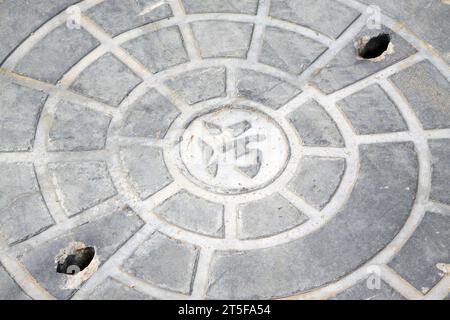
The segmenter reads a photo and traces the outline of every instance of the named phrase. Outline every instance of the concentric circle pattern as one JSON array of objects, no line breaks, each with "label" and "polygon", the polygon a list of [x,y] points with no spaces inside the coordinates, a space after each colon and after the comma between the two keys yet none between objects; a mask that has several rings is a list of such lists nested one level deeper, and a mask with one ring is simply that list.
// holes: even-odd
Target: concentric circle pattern
[{"label": "concentric circle pattern", "polygon": [[[237,299],[241,298],[342,299],[443,299],[448,296],[450,259],[450,71],[446,62],[434,49],[387,14],[353,0],[168,0],[164,1],[86,0],[64,2],[64,8],[47,7],[53,14],[4,58],[0,71],[0,297],[44,299]],[[95,248],[97,267],[74,276],[56,272],[55,257],[73,242]],[[360,58],[357,45],[381,34],[390,41],[376,58]]]}]

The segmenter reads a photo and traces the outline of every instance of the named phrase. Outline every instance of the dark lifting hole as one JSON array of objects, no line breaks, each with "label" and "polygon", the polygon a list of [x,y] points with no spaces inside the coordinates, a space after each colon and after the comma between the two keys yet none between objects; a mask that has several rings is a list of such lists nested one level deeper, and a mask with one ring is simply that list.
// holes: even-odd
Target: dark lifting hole
[{"label": "dark lifting hole", "polygon": [[381,34],[379,35],[371,38],[359,51],[359,55],[361,58],[368,59],[373,59],[378,57],[382,55],[388,48],[391,38],[389,34]]},{"label": "dark lifting hole", "polygon": [[74,254],[68,255],[63,262],[58,262],[57,268],[57,272],[66,274],[70,275],[74,275],[79,272],[84,270],[85,268],[89,266],[95,255],[95,249],[92,247],[84,247],[86,248],[76,250]]}]

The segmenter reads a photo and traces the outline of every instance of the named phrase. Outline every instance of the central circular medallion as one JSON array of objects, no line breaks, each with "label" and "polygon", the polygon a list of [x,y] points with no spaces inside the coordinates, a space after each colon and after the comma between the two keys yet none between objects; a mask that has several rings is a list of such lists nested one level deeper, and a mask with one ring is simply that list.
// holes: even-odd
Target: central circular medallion
[{"label": "central circular medallion", "polygon": [[227,106],[199,116],[189,123],[182,137],[180,144],[180,156],[190,178],[207,189],[217,193],[234,194],[245,193],[265,187],[277,178],[282,173],[290,154],[289,144],[286,136],[279,125],[270,116],[251,108]]}]

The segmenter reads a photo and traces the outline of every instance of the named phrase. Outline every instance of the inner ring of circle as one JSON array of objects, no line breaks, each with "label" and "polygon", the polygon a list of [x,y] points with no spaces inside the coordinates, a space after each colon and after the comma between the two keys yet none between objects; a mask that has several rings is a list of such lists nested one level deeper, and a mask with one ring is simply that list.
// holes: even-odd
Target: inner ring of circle
[{"label": "inner ring of circle", "polygon": [[[185,130],[181,135],[178,150],[180,159],[182,164],[186,170],[182,170],[187,176],[197,184],[210,191],[223,194],[243,194],[258,190],[263,188],[275,181],[283,172],[286,167],[290,157],[290,146],[289,141],[282,127],[271,117],[265,113],[255,108],[241,105],[236,106],[232,105],[227,105],[211,109],[190,119],[190,121],[184,126]],[[262,158],[260,170],[255,176],[255,182],[246,185],[238,183],[236,186],[229,186],[223,185],[223,181],[217,177],[210,179],[198,175],[199,167],[203,167],[205,173],[207,172],[204,163],[199,163],[197,158],[195,163],[189,163],[186,158],[183,147],[191,139],[187,136],[189,131],[192,126],[200,126],[204,119],[222,113],[227,113],[232,115],[233,110],[239,113],[246,113],[249,115],[248,119],[237,119],[235,123],[240,123],[245,120],[250,120],[251,117],[256,118],[260,123],[267,124],[262,132],[268,133],[268,128],[275,129],[270,136],[260,135],[260,146],[263,146],[263,151],[257,147],[258,141],[248,144],[250,153],[246,156],[241,164],[255,157],[257,150],[261,151]],[[225,176],[225,180],[233,181],[232,177],[240,176],[247,181],[252,181],[253,178],[239,170],[237,165],[232,164],[234,170],[228,172],[231,176]],[[241,138],[249,137],[253,139],[259,127],[255,127],[248,130],[249,135],[242,134]],[[275,152],[268,152],[272,144],[281,153]],[[280,161],[266,161],[269,157],[281,159]],[[236,139],[240,145],[243,140],[238,137]],[[233,149],[227,153],[232,153],[237,151]],[[275,141],[279,142],[275,145],[270,143]],[[221,182],[220,185],[211,181]],[[198,143],[198,140],[191,143]],[[219,167],[218,170],[223,169]]]}]

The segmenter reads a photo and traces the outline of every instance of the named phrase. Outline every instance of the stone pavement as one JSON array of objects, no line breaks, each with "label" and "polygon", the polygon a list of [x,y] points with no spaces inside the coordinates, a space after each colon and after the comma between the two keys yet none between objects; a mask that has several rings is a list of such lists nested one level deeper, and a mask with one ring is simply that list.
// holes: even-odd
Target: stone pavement
[{"label": "stone pavement", "polygon": [[400,9],[408,2],[336,0],[59,0],[0,0],[0,299],[377,299],[449,299],[450,275],[450,75],[449,65],[450,7],[447,1],[420,1],[408,10]]}]

